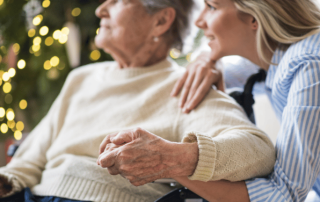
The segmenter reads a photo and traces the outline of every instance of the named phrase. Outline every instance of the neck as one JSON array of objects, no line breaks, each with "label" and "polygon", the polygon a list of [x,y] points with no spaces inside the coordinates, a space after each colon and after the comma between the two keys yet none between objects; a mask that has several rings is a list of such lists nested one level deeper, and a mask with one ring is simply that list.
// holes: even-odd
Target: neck
[{"label": "neck", "polygon": [[138,50],[131,54],[119,53],[115,52],[111,53],[112,56],[118,64],[120,68],[126,68],[143,67],[150,66],[159,62],[163,60],[167,57],[170,47],[167,43],[163,41],[161,41],[157,42],[147,43],[140,47]]},{"label": "neck", "polygon": [[[255,50],[256,51],[252,52],[245,57],[255,64],[266,71],[268,71],[270,64],[269,62],[266,62],[261,59],[258,54],[258,52],[255,47],[254,51]],[[266,47],[264,49],[265,56],[267,60],[267,61],[271,61],[272,58],[275,50],[276,50],[277,46],[277,44],[272,44],[271,46],[272,50],[271,50]]]}]

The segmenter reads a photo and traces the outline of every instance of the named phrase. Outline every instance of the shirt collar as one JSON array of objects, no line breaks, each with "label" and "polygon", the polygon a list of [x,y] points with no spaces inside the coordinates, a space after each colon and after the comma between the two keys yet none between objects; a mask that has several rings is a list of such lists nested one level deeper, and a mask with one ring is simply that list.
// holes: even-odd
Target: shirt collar
[{"label": "shirt collar", "polygon": [[280,46],[280,47],[277,48],[273,55],[271,62],[272,63],[269,67],[268,72],[267,70],[267,75],[265,83],[267,88],[272,89],[273,84],[275,75],[278,67],[287,49],[284,48]]}]

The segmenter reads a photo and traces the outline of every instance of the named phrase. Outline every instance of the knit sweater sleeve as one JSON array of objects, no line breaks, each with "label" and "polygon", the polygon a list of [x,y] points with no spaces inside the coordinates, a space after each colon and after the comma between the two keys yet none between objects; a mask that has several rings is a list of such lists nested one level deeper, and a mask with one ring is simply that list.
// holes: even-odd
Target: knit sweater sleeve
[{"label": "knit sweater sleeve", "polygon": [[197,142],[199,150],[199,160],[197,166],[193,175],[188,178],[192,180],[209,181],[221,180],[238,181],[247,179],[258,176],[264,176],[268,174],[272,171],[275,160],[275,150],[271,141],[267,135],[253,125],[248,119],[240,106],[228,96],[213,90],[201,105],[189,115],[182,115],[181,119],[183,120],[179,128],[185,135],[182,142]]}]

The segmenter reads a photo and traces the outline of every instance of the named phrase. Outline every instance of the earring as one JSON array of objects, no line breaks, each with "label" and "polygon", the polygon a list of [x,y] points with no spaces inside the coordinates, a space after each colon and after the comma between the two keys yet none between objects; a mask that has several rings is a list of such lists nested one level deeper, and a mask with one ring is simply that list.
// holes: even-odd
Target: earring
[{"label": "earring", "polygon": [[155,37],[153,38],[154,42],[158,42],[159,41],[159,37]]}]

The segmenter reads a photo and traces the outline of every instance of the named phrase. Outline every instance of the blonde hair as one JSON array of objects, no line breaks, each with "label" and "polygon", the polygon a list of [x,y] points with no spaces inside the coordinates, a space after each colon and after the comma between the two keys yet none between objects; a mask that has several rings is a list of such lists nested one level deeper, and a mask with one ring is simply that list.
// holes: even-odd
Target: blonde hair
[{"label": "blonde hair", "polygon": [[273,52],[272,44],[283,45],[287,47],[292,44],[308,37],[320,31],[320,10],[312,0],[233,0],[238,10],[245,13],[252,15],[259,24],[257,32],[257,48],[259,56],[264,62],[271,63],[267,58],[264,48],[267,48]]}]

